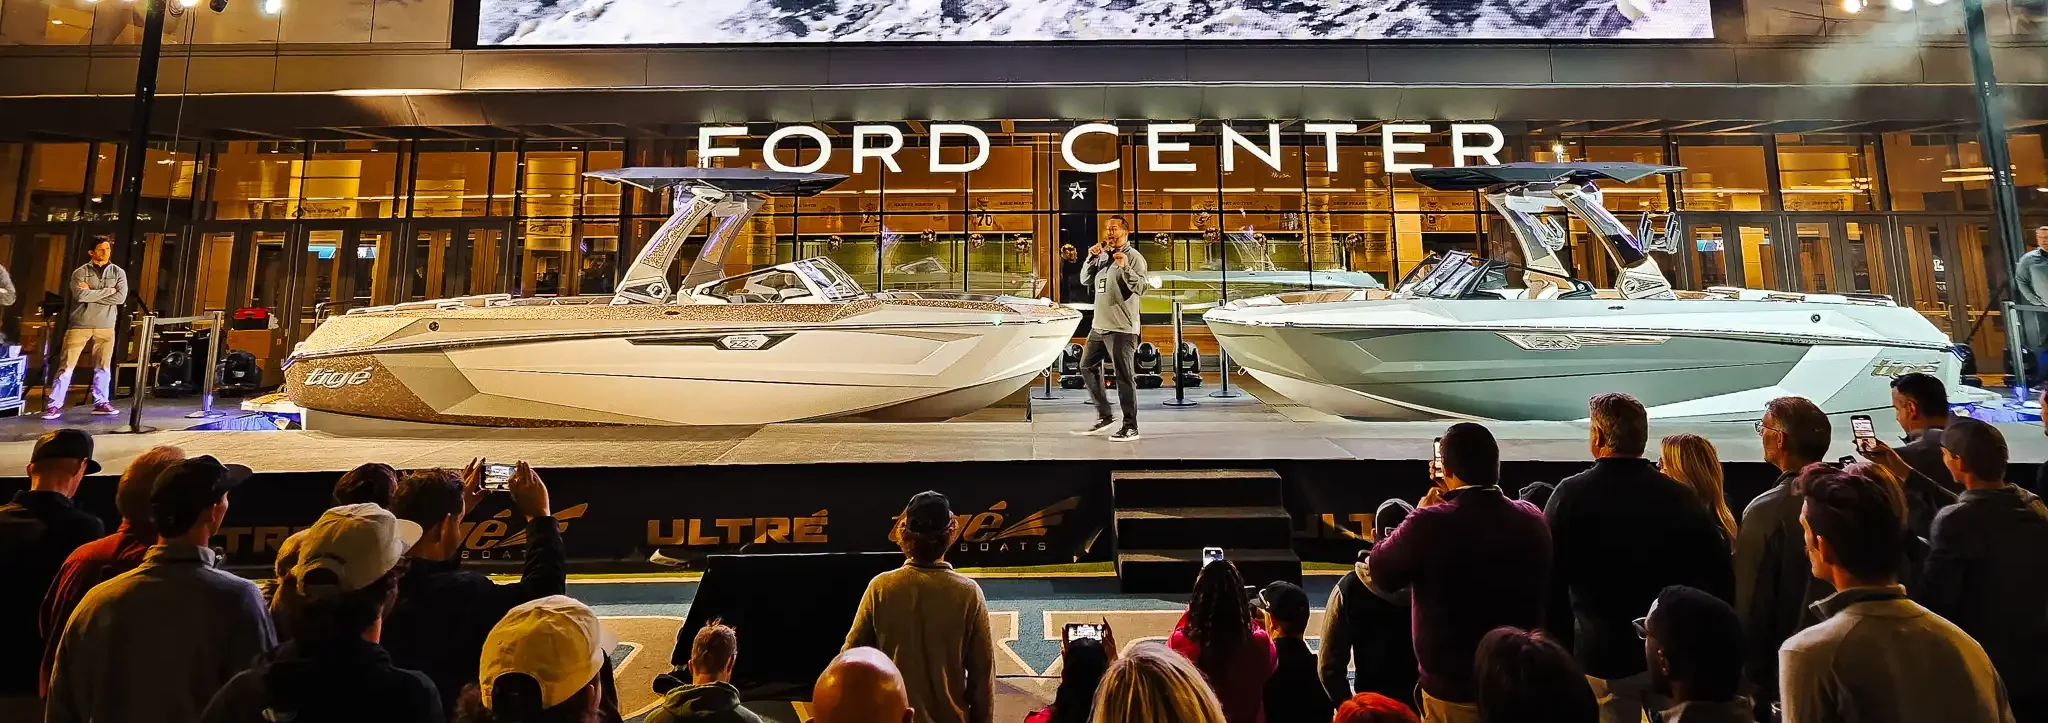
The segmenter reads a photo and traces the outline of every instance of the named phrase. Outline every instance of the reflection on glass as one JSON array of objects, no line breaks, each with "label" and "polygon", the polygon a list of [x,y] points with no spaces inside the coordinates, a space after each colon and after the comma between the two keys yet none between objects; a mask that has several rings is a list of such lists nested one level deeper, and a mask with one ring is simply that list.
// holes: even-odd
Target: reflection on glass
[{"label": "reflection on glass", "polygon": [[336,300],[342,262],[341,250],[345,236],[343,230],[317,229],[306,231],[306,246],[301,264],[303,273],[298,285],[299,311],[293,342],[303,339],[317,327],[322,314],[327,311],[329,303]]},{"label": "reflection on glass", "polygon": [[1718,223],[1706,224],[1695,224],[1691,226],[1691,234],[1693,269],[1691,280],[1695,290],[1704,290],[1710,287],[1732,285],[1727,275],[1725,240],[1723,226]]},{"label": "reflection on glass", "polygon": [[1946,258],[1946,240],[1939,222],[1910,222],[1901,225],[1902,243],[1910,271],[1914,290],[1913,301],[1915,308],[1953,339],[1956,335],[1952,325],[1950,286]]},{"label": "reflection on glass", "polygon": [[1847,260],[1850,268],[1849,290],[1864,293],[1893,294],[1885,264],[1885,246],[1882,242],[1882,224],[1874,221],[1844,221],[1843,226]]},{"label": "reflection on glass", "polygon": [[1957,233],[1958,257],[1957,262],[1961,272],[1970,335],[1965,341],[1971,345],[1984,369],[1998,369],[2008,365],[1997,361],[2005,358],[2006,342],[2005,319],[1998,300],[1991,299],[1992,292],[2003,287],[2010,266],[1996,237],[1984,222],[1958,222],[1953,225]]},{"label": "reflection on glass", "polygon": [[1796,290],[1808,292],[1825,292],[1835,290],[1830,282],[1835,273],[1832,263],[1830,226],[1825,223],[1795,223],[1794,229],[1798,245],[1802,286]]},{"label": "reflection on glass", "polygon": [[394,256],[394,232],[366,229],[357,234],[355,244],[347,259],[351,284],[349,306],[357,307],[395,303],[390,285],[389,275],[385,260]]}]

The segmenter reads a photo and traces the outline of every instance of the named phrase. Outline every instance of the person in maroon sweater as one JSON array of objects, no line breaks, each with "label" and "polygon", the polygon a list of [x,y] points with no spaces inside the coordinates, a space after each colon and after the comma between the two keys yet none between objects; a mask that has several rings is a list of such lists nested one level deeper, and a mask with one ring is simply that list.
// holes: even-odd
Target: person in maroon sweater
[{"label": "person in maroon sweater", "polygon": [[1483,425],[1462,422],[1449,428],[1440,440],[1442,463],[1436,485],[1417,508],[1392,534],[1375,544],[1367,563],[1372,591],[1387,596],[1408,588],[1412,596],[1412,632],[1421,680],[1423,720],[1435,723],[1474,723],[1479,720],[1473,679],[1474,657],[1481,637],[1500,626],[1534,629],[1542,623],[1553,546],[1543,513],[1531,505],[1509,498],[1499,489],[1499,451],[1494,437]]},{"label": "person in maroon sweater", "polygon": [[159,542],[149,499],[155,480],[164,470],[185,459],[183,450],[174,446],[157,446],[140,455],[127,466],[118,482],[115,502],[122,521],[114,533],[78,547],[65,559],[39,610],[39,624],[46,642],[39,675],[39,689],[46,695],[62,632],[73,611],[93,586],[140,566],[147,549]]}]

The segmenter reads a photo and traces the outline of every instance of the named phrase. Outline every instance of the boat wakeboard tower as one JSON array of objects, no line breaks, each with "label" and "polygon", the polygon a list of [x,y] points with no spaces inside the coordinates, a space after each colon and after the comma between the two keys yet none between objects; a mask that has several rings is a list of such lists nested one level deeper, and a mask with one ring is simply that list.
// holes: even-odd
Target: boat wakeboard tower
[{"label": "boat wakeboard tower", "polygon": [[[1806,396],[1831,415],[1868,412],[1889,407],[1891,377],[1914,371],[1937,375],[1961,400],[1975,397],[1957,383],[1960,364],[1947,337],[1917,311],[1879,295],[1800,293],[1726,287],[1674,290],[1655,254],[1683,252],[1669,232],[1656,233],[1647,221],[1633,233],[1601,204],[1600,181],[1629,182],[1683,170],[1677,167],[1634,163],[1515,163],[1412,171],[1415,181],[1436,190],[1477,191],[1509,222],[1521,260],[1487,259],[1461,249],[1430,256],[1416,265],[1393,290],[1297,292],[1232,301],[1205,314],[1207,325],[1234,362],[1283,395],[1333,415],[1388,419],[1583,420],[1591,395],[1621,391],[1641,399],[1652,417],[1723,421],[1756,421],[1770,399],[1782,396]],[[1601,289],[1571,273],[1559,256],[1569,237],[1553,210],[1582,220],[1616,267],[1617,289]]]},{"label": "boat wakeboard tower", "polygon": [[[286,394],[304,411],[307,429],[374,432],[420,426],[730,425],[837,419],[930,420],[955,417],[985,407],[1025,386],[1059,354],[1080,321],[1079,313],[1041,299],[930,291],[869,293],[830,259],[817,256],[728,276],[726,263],[749,220],[770,196],[811,196],[842,182],[846,176],[742,169],[632,168],[585,174],[657,192],[668,189],[677,201],[670,216],[646,243],[613,295],[517,298],[501,293],[358,309],[328,319],[296,348],[285,364]],[[678,285],[668,280],[691,232],[709,218],[713,227]]]}]

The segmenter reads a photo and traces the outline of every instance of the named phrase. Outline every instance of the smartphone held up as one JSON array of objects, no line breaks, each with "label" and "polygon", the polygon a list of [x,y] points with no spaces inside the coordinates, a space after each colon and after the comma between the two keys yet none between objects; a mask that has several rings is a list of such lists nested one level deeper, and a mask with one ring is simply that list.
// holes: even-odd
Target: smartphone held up
[{"label": "smartphone held up", "polygon": [[485,490],[491,492],[505,492],[509,490],[509,481],[517,469],[517,465],[509,464],[487,463],[484,467],[484,475],[481,487]]},{"label": "smartphone held up", "polygon": [[1872,418],[1867,415],[1854,415],[1850,419],[1854,443],[1858,452],[1867,453],[1872,450],[1876,439]]}]

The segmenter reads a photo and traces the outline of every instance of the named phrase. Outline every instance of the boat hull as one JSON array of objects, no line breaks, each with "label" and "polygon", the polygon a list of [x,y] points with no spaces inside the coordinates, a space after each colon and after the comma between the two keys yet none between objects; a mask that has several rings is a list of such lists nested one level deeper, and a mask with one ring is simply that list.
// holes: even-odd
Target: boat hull
[{"label": "boat hull", "polygon": [[1078,325],[1079,314],[1058,308],[1020,315],[993,304],[910,304],[859,302],[867,307],[843,313],[778,306],[790,313],[829,315],[796,323],[748,322],[734,307],[692,310],[685,319],[606,306],[585,310],[602,318],[577,324],[504,322],[496,309],[454,310],[404,319],[397,330],[349,328],[352,317],[331,320],[308,343],[355,334],[377,336],[376,343],[301,353],[287,372],[287,393],[309,411],[309,428],[320,418],[348,418],[465,426],[746,425],[848,418],[900,420],[946,419],[975,411],[1020,389],[1055,359]]},{"label": "boat hull", "polygon": [[1492,300],[1394,299],[1218,309],[1207,316],[1208,325],[1232,360],[1276,392],[1327,413],[1356,418],[1383,419],[1578,420],[1587,417],[1587,399],[1603,392],[1627,392],[1643,402],[1652,417],[1714,421],[1755,421],[1771,398],[1796,395],[1812,399],[1831,415],[1864,412],[1890,407],[1890,378],[1907,371],[1927,371],[1955,385],[1959,366],[1938,330],[1912,310],[1889,306],[1738,301]]}]

